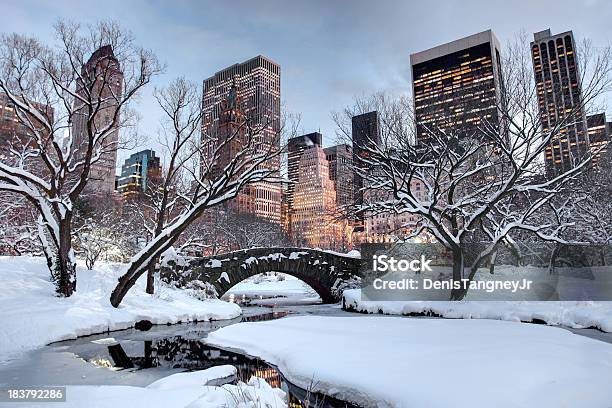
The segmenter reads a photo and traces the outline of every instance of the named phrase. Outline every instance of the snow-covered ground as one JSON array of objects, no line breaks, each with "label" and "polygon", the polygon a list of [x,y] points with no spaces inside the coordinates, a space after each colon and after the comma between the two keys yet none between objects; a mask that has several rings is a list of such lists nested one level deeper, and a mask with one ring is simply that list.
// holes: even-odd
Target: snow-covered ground
[{"label": "snow-covered ground", "polygon": [[247,301],[253,305],[260,305],[311,304],[320,303],[321,299],[313,289],[304,282],[293,276],[282,273],[268,273],[253,276],[237,284],[224,294],[223,299],[231,299],[237,302]]},{"label": "snow-covered ground", "polygon": [[612,406],[612,345],[576,335],[564,329],[521,323],[487,320],[410,319],[386,316],[345,318],[341,317],[299,316],[264,322],[234,324],[209,334],[206,341],[214,345],[239,349],[277,365],[289,381],[303,387],[313,384],[313,390],[365,406],[392,407],[604,407]]},{"label": "snow-covered ground", "polygon": [[606,332],[612,332],[612,302],[541,301],[463,301],[459,302],[433,301],[384,301],[362,300],[361,289],[344,290],[343,299],[346,308],[361,312],[387,314],[392,315],[427,314],[431,313],[448,318],[477,319],[488,319],[530,322],[536,320],[542,321],[549,325],[559,325],[574,328],[581,328],[594,327]]},{"label": "snow-covered ground", "polygon": [[0,362],[17,357],[23,352],[43,346],[51,342],[75,338],[82,335],[129,328],[137,321],[148,320],[155,324],[176,323],[180,321],[229,319],[239,316],[241,311],[237,305],[218,300],[201,301],[187,295],[181,291],[160,285],[156,289],[156,294],[152,296],[145,293],[146,277],[142,277],[117,309],[110,305],[109,296],[125,266],[121,264],[100,264],[91,272],[80,266],[77,272],[77,292],[69,298],[56,298],[44,259],[36,257],[0,257],[0,280],[2,287],[0,291]]},{"label": "snow-covered ground", "polygon": [[[236,374],[236,368],[230,365],[213,367],[206,370],[175,374],[156,381],[147,387],[125,386],[69,386],[66,390],[66,402],[61,403],[61,407],[122,408],[151,408],[182,407],[197,408],[201,407],[214,408],[282,407],[287,406],[286,395],[282,390],[270,387],[262,378],[252,377],[247,383],[239,382],[235,385],[227,384],[220,386],[206,385],[219,379],[233,378]],[[47,407],[49,403],[27,405],[34,406]]]}]

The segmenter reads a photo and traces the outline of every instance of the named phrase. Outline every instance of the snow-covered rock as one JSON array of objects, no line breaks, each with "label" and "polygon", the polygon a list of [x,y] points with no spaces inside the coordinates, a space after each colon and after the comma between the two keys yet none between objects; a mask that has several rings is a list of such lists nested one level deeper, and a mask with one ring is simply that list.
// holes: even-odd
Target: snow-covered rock
[{"label": "snow-covered rock", "polygon": [[378,313],[393,315],[432,314],[448,318],[477,319],[488,319],[530,322],[534,320],[544,321],[547,325],[558,325],[575,328],[595,327],[606,332],[612,332],[612,302],[594,301],[587,302],[567,301],[463,301],[459,302],[443,301],[384,301],[362,300],[361,289],[344,290],[343,299],[345,307],[359,312]]},{"label": "snow-covered rock", "polygon": [[167,250],[162,253],[160,257],[160,265],[164,267],[168,267],[171,262],[177,265],[183,266],[187,265],[187,261],[185,257],[179,254],[173,246],[170,246]]},{"label": "snow-covered rock", "polygon": [[218,300],[198,300],[179,290],[158,285],[155,295],[145,294],[146,276],[142,276],[125,298],[119,308],[112,307],[109,301],[110,294],[125,268],[122,264],[100,264],[91,272],[82,267],[77,268],[77,292],[69,298],[56,297],[44,259],[36,257],[0,257],[0,280],[2,287],[0,294],[0,362],[17,357],[23,352],[46,345],[51,342],[75,338],[79,336],[129,328],[141,320],[148,320],[155,324],[177,323],[198,320],[216,320],[236,318],[242,312],[237,305]]},{"label": "snow-covered rock", "polygon": [[312,389],[363,406],[392,407],[541,407],[612,407],[612,345],[574,334],[564,329],[522,323],[486,320],[411,319],[396,317],[338,317],[300,316],[255,323],[241,323],[224,327],[208,335],[206,342],[219,346],[239,349],[276,365],[290,381],[304,388],[312,384]]}]

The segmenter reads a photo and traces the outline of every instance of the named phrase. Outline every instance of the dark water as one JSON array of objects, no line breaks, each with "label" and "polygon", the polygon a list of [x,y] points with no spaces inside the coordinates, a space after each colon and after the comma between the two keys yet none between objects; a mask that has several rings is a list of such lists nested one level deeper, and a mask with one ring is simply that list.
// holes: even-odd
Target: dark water
[{"label": "dark water", "polygon": [[[354,405],[298,387],[288,382],[277,368],[259,359],[238,353],[217,348],[206,344],[199,340],[216,327],[194,324],[186,331],[183,324],[183,331],[177,334],[168,330],[145,332],[140,335],[133,330],[127,331],[125,338],[119,331],[108,334],[116,340],[112,343],[87,340],[87,336],[76,341],[54,343],[95,366],[121,371],[128,370],[136,374],[145,370],[166,370],[170,372],[200,370],[221,365],[234,365],[237,369],[237,376],[228,382],[248,381],[252,376],[263,378],[273,387],[280,388],[289,394],[289,407],[353,407]],[[287,310],[242,317],[241,321],[259,321],[277,319],[288,315]]]}]

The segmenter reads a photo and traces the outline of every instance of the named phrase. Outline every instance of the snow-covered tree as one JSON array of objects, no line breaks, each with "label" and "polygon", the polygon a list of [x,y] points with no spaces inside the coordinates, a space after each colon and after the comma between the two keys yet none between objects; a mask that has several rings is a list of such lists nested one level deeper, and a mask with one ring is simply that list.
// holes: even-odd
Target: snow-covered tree
[{"label": "snow-covered tree", "polygon": [[274,136],[276,140],[272,144],[262,136],[264,132],[270,132],[272,118],[241,115],[232,116],[232,123],[227,134],[200,134],[201,124],[201,101],[195,88],[185,80],[180,79],[157,93],[157,98],[166,119],[163,134],[166,141],[168,163],[164,173],[164,182],[160,187],[160,194],[156,200],[154,236],[139,253],[133,257],[125,274],[119,278],[119,283],[111,294],[110,303],[116,307],[141,275],[150,270],[163,253],[179,241],[181,235],[209,209],[236,197],[241,189],[250,184],[262,181],[280,182],[279,169],[269,165],[281,152],[280,134]]},{"label": "snow-covered tree", "polygon": [[73,229],[74,248],[77,255],[84,258],[87,268],[91,270],[98,260],[118,262],[126,262],[137,250],[138,238],[141,232],[134,227],[133,214],[126,213],[120,202],[111,197],[84,197],[75,203],[75,215]]},{"label": "snow-covered tree", "polygon": [[[577,122],[584,123],[584,114],[612,84],[612,62],[609,48],[591,53],[583,49],[580,58],[583,65],[581,70],[582,98],[547,130],[542,126],[531,58],[521,42],[518,47],[509,47],[502,63],[501,82],[503,89],[496,103],[498,122],[483,119],[476,127],[457,120],[451,127],[436,123],[423,126],[426,136],[417,139],[415,121],[411,103],[403,98],[398,100],[379,95],[369,101],[357,103],[357,107],[376,108],[380,113],[382,143],[368,143],[362,146],[365,152],[356,168],[368,188],[385,192],[386,200],[366,202],[356,210],[376,214],[411,214],[416,216],[409,238],[425,233],[444,245],[453,255],[453,280],[472,279],[483,262],[495,252],[499,245],[513,241],[513,236],[522,231],[542,241],[568,243],[562,233],[575,222],[561,215],[568,210],[569,201],[562,196],[573,188],[579,175],[590,166],[589,156],[575,157],[574,167],[564,173],[546,176],[543,161],[544,152],[551,141],[564,137],[567,127]],[[466,291],[459,289],[452,292],[451,299],[463,299]],[[463,106],[466,113],[477,107]],[[338,119],[341,130],[344,122]]]},{"label": "snow-covered tree", "polygon": [[4,193],[0,198],[0,224],[2,227],[0,230],[0,254],[5,255],[14,255],[19,256],[27,254],[33,255],[41,253],[40,241],[38,237],[36,222],[36,217],[32,206],[24,198],[19,195],[11,193]]},{"label": "snow-covered tree", "polygon": [[289,242],[288,238],[279,225],[258,217],[248,214],[243,214],[227,211],[221,219],[225,221],[219,225],[219,231],[223,240],[227,242],[229,250],[244,249],[260,247],[288,246]]},{"label": "snow-covered tree", "polygon": [[[5,93],[21,124],[26,129],[27,139],[22,138],[19,144],[12,146],[10,156],[0,159],[0,191],[14,193],[26,198],[36,211],[38,231],[46,259],[60,295],[69,296],[76,290],[76,267],[72,239],[74,204],[82,194],[91,176],[92,167],[108,153],[120,147],[112,135],[135,122],[129,108],[134,98],[161,68],[152,53],[135,45],[131,35],[109,21],[85,28],[61,21],[55,26],[56,42],[54,46],[44,45],[36,39],[17,34],[3,35],[0,41],[0,92]],[[110,46],[115,58],[90,59],[98,49]],[[77,137],[74,125],[77,121],[83,124]],[[119,78],[116,74],[117,69],[123,73]]]},{"label": "snow-covered tree", "polygon": [[222,206],[218,206],[209,210],[198,220],[190,225],[177,242],[176,246],[178,253],[192,254],[215,255],[241,249],[260,247],[273,247],[286,246],[290,244],[289,238],[280,225],[251,214],[238,213]]},{"label": "snow-covered tree", "polygon": [[575,200],[575,208],[573,214],[580,229],[580,235],[584,241],[596,244],[605,245],[612,245],[612,144],[609,144],[605,150],[598,165],[580,179],[574,193],[578,196]]},{"label": "snow-covered tree", "polygon": [[[158,142],[164,148],[161,153],[166,161],[162,174],[148,177],[146,187],[128,202],[127,206],[136,216],[143,230],[143,236],[147,245],[163,232],[165,228],[174,223],[192,203],[190,194],[193,184],[192,174],[188,170],[201,157],[199,142],[201,127],[201,93],[198,86],[181,77],[173,81],[166,87],[155,90],[155,97],[164,115],[164,119],[159,133]],[[147,264],[147,280],[146,293],[154,294],[154,274],[157,257]]]}]

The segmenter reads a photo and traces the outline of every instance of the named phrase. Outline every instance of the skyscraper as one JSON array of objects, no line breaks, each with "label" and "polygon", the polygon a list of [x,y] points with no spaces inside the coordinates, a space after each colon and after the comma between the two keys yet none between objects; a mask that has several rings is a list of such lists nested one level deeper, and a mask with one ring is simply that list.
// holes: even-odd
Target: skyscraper
[{"label": "skyscraper", "polygon": [[302,153],[306,149],[312,146],[322,146],[322,133],[314,132],[289,139],[287,145],[288,156],[287,161],[287,166],[288,170],[287,177],[290,182],[287,186],[286,194],[287,198],[288,210],[290,211],[293,201],[295,186],[299,179],[299,165]]},{"label": "skyscraper", "polygon": [[282,230],[290,236],[290,216],[288,203],[287,192],[289,183],[286,180],[281,183],[281,226]]},{"label": "skyscraper", "polygon": [[[100,104],[93,121],[96,133],[112,124],[114,128],[98,147],[102,149],[103,153],[99,160],[91,166],[89,180],[85,191],[96,194],[107,194],[114,191],[117,156],[117,145],[119,141],[119,129],[116,125],[119,121],[119,115],[115,116],[123,86],[123,75],[119,62],[115,56],[111,45],[106,45],[95,51],[81,70],[81,76],[85,79],[77,84],[77,93],[94,103],[99,100]],[[77,155],[85,154],[88,144],[88,117],[90,113],[87,106],[77,110],[73,118],[73,127],[74,147],[77,151]]]},{"label": "skyscraper", "polygon": [[592,163],[594,167],[598,166],[603,156],[606,157],[606,153],[609,148],[608,144],[611,139],[611,131],[612,133],[611,123],[606,121],[606,117],[605,113],[592,114],[594,115],[587,116],[588,135],[590,144],[590,152],[592,159]]},{"label": "skyscraper", "polygon": [[329,166],[329,178],[333,181],[336,194],[336,203],[339,208],[353,204],[353,167],[352,146],[345,144],[335,145],[324,149]]},{"label": "skyscraper", "polygon": [[122,166],[121,175],[118,180],[117,190],[126,198],[136,195],[140,192],[144,192],[150,184],[156,180],[160,180],[161,176],[161,171],[160,158],[156,156],[154,151],[148,149],[133,154],[128,157]]},{"label": "skyscraper", "polygon": [[534,40],[531,44],[531,48],[538,99],[541,125],[544,133],[548,132],[556,127],[561,127],[545,151],[545,162],[548,175],[552,175],[564,172],[574,167],[575,162],[583,158],[589,152],[589,144],[582,98],[578,63],[575,52],[575,42],[571,31],[553,35],[549,29],[534,34]]},{"label": "skyscraper", "polygon": [[297,245],[329,249],[341,241],[340,232],[335,218],[336,212],[336,195],[333,182],[329,176],[329,165],[324,150],[318,145],[312,145],[302,152],[299,164],[299,178],[295,186],[291,219],[293,238]]},{"label": "skyscraper", "polygon": [[[367,156],[367,148],[381,143],[380,124],[378,111],[373,111],[352,117],[352,141],[353,169],[363,169],[364,163],[358,159]],[[364,182],[362,177],[358,171],[354,171],[353,186],[353,200],[356,205],[363,205],[363,190]],[[363,220],[363,215],[358,215],[355,220],[355,232],[359,233],[364,231]]]},{"label": "skyscraper", "polygon": [[[204,80],[203,103],[203,134],[215,138],[220,128],[220,120],[223,108],[222,103],[227,100],[232,88],[236,89],[240,103],[239,109],[248,121],[254,126],[262,128],[255,141],[258,149],[262,152],[280,148],[280,66],[269,59],[260,55],[242,63],[235,64],[223,70]],[[246,193],[253,198],[252,206],[248,212],[273,222],[281,223],[281,188],[279,184],[264,182],[259,182],[248,186]],[[280,157],[275,157],[268,161],[265,165],[274,170],[280,170]]]},{"label": "skyscraper", "polygon": [[417,141],[422,143],[440,136],[461,138],[475,134],[480,125],[487,123],[500,130],[498,104],[501,99],[502,89],[500,66],[501,60],[499,41],[491,30],[472,35],[414,54],[410,56],[413,84],[414,107],[417,130]]},{"label": "skyscraper", "polygon": [[[220,112],[218,120],[214,130],[215,137],[208,141],[211,152],[218,148],[218,156],[215,162],[211,163],[212,167],[212,177],[220,177],[224,170],[247,145],[249,142],[247,139],[247,131],[245,124],[247,119],[243,109],[244,104],[241,97],[237,83],[237,81],[234,81],[227,96],[220,104]],[[233,212],[238,213],[256,214],[256,191],[253,184],[247,185],[240,189],[235,197],[227,201],[224,205]]]}]

